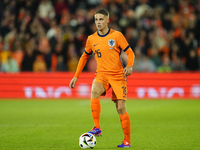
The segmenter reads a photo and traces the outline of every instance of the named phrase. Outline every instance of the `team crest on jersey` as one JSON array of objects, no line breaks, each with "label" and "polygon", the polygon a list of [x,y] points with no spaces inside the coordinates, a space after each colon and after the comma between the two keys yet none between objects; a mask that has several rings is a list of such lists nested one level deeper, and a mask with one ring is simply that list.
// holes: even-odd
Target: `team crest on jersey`
[{"label": "team crest on jersey", "polygon": [[111,39],[108,41],[109,46],[113,47],[115,44],[115,40]]}]

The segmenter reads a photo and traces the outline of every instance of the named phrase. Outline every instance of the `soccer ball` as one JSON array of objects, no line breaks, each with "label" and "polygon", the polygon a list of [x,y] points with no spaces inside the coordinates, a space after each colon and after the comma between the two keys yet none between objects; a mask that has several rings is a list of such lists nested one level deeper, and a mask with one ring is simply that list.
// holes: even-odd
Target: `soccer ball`
[{"label": "soccer ball", "polygon": [[94,135],[90,133],[85,133],[81,135],[79,139],[79,146],[84,149],[91,148],[91,149],[95,147],[96,143],[96,139]]}]

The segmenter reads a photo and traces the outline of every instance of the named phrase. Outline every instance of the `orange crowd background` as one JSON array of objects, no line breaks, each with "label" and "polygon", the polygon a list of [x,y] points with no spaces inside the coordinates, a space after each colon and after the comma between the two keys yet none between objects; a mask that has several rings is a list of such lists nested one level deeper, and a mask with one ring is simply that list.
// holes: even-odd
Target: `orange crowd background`
[{"label": "orange crowd background", "polygon": [[[34,72],[59,72],[63,71],[74,72],[76,68],[79,59],[84,49],[87,36],[95,32],[96,28],[94,22],[94,15],[95,11],[102,7],[108,9],[110,16],[110,20],[109,27],[122,32],[125,36],[136,56],[133,71],[138,72],[162,72],[185,71],[196,71],[200,70],[200,0],[145,0],[81,0],[77,1],[73,0],[0,0],[0,72],[19,72],[23,71]],[[95,72],[96,67],[96,63],[93,56],[91,56],[83,71]],[[122,59],[127,57],[122,53]]]}]

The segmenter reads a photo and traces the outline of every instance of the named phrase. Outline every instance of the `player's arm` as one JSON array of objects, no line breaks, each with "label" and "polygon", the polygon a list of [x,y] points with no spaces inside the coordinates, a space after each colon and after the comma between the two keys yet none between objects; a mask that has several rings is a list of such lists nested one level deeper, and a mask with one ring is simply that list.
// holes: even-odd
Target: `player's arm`
[{"label": "player's arm", "polygon": [[121,32],[117,32],[119,33],[118,36],[118,43],[120,48],[127,54],[128,58],[128,63],[126,67],[124,68],[124,72],[125,76],[127,76],[131,75],[132,71],[132,67],[134,62],[135,57],[134,53],[128,43],[124,36]]},{"label": "player's arm", "polygon": [[88,54],[85,50],[81,57],[78,64],[75,75],[72,80],[71,80],[69,85],[71,89],[72,88],[73,89],[74,88],[79,76],[87,62],[90,56],[90,54]]},{"label": "player's arm", "polygon": [[135,57],[134,53],[130,47],[129,45],[124,51],[127,55],[128,57],[128,63],[124,69],[124,73],[126,77],[127,76],[131,75],[132,71],[132,67],[134,62]]}]

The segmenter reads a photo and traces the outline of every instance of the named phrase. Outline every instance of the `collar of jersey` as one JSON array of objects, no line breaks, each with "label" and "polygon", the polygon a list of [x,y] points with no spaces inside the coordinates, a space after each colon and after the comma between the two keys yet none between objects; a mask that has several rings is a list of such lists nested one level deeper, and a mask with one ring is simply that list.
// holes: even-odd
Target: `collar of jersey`
[{"label": "collar of jersey", "polygon": [[110,27],[108,31],[106,34],[102,35],[101,36],[97,30],[97,32],[98,36],[103,37],[107,36],[109,34],[110,30]]}]

